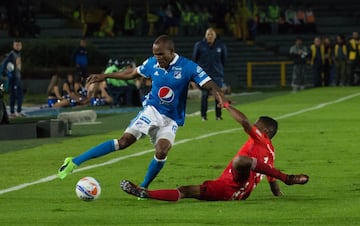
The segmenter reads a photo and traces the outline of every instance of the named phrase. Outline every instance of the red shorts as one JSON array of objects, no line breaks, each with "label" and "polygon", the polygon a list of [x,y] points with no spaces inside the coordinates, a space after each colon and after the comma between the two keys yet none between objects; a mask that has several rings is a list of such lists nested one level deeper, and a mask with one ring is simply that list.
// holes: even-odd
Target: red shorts
[{"label": "red shorts", "polygon": [[215,201],[238,200],[244,200],[248,198],[254,188],[255,182],[255,177],[253,176],[253,172],[251,172],[249,177],[247,181],[241,185],[233,181],[229,182],[221,179],[205,181],[200,186],[200,200]]}]

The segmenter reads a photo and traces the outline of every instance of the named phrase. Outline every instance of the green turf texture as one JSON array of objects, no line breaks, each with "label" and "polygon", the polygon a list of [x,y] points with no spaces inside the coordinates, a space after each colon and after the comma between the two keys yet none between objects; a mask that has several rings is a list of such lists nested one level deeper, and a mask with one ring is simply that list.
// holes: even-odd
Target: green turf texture
[{"label": "green turf texture", "polygon": [[[272,197],[268,184],[264,180],[246,201],[210,202],[188,199],[173,203],[153,200],[139,201],[119,189],[119,180],[129,179],[137,183],[141,182],[153,153],[125,159],[112,164],[77,172],[62,180],[57,179],[34,185],[15,191],[0,194],[0,225],[180,225],[360,225],[360,174],[359,170],[360,104],[360,95],[343,101],[333,102],[341,98],[360,93],[360,89],[356,87],[346,88],[323,88],[306,90],[299,93],[279,92],[266,95],[259,94],[261,98],[251,96],[236,98],[236,107],[241,110],[253,121],[260,115],[268,115],[279,119],[279,131],[273,140],[276,152],[275,166],[288,173],[307,173],[310,177],[309,183],[303,186],[286,186],[280,182],[283,197]],[[174,146],[170,152],[165,167],[151,185],[150,189],[173,188],[179,185],[198,184],[207,179],[214,179],[219,175],[247,138],[239,126],[224,109],[222,121],[215,121],[214,112],[210,113],[208,122],[201,122],[200,116],[186,118],[186,125],[178,130],[176,142],[185,141]],[[73,137],[14,141],[0,141],[0,192],[18,185],[31,182],[54,175],[66,156],[74,156],[103,141],[120,136],[129,121],[136,113],[98,117],[102,124],[89,126],[75,126]],[[91,202],[80,201],[75,194],[75,183],[84,176],[93,176],[101,183],[102,193],[98,200]],[[86,162],[80,168],[107,161],[153,148],[146,137],[128,149]],[[189,110],[198,109],[198,101],[189,101]],[[280,117],[293,112],[300,113],[284,118]],[[314,110],[303,112],[298,112],[310,108]],[[202,135],[220,133],[207,137]],[[231,129],[236,129],[230,132],[225,132]]]}]

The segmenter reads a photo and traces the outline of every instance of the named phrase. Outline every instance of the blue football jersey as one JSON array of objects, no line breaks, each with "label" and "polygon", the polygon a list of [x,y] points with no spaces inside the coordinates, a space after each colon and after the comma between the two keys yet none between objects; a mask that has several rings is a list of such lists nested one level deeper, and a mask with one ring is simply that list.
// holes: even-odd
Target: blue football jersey
[{"label": "blue football jersey", "polygon": [[191,80],[201,86],[211,79],[202,68],[192,61],[176,54],[175,57],[170,64],[168,69],[166,70],[160,67],[155,57],[148,58],[141,66],[137,67],[137,72],[141,75],[152,80],[152,87],[144,103],[145,106],[148,105],[154,106],[159,112],[176,121],[179,126],[184,125],[188,87]]}]

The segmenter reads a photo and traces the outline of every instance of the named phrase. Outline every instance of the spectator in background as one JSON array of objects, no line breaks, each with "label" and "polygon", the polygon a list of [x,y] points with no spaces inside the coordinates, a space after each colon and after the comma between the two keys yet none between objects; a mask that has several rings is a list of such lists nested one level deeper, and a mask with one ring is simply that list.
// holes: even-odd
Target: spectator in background
[{"label": "spectator in background", "polygon": [[84,102],[87,97],[87,91],[84,84],[83,83],[82,78],[80,76],[76,75],[74,78],[74,88],[78,97],[78,104],[84,104]]},{"label": "spectator in background", "polygon": [[148,26],[149,26],[147,34],[148,36],[152,36],[155,32],[156,29],[156,33],[160,33],[161,34],[167,32],[165,31],[165,27],[166,19],[167,19],[165,10],[166,6],[166,4],[161,4],[154,14],[149,13],[147,14],[147,18]]},{"label": "spectator in background", "polygon": [[296,11],[293,4],[289,4],[288,8],[285,10],[284,14],[285,18],[285,22],[287,26],[287,29],[288,33],[294,33],[295,31],[295,27],[298,23],[297,17],[296,15]]},{"label": "spectator in background", "polygon": [[201,32],[203,28],[201,23],[201,11],[200,6],[196,4],[195,6],[194,4],[194,12],[192,17],[191,30],[192,30],[191,34],[194,36],[198,36],[203,34]]},{"label": "spectator in background", "polygon": [[360,51],[360,47],[359,34],[358,32],[354,32],[352,33],[352,37],[349,41],[348,50],[349,53],[348,58],[348,77],[349,81],[347,83],[350,85],[355,85],[357,79],[358,79],[355,74],[356,69],[359,67],[360,57],[359,55]]},{"label": "spectator in background", "polygon": [[74,75],[68,72],[66,81],[63,83],[62,90],[62,97],[68,101],[68,106],[75,106],[81,102],[81,100],[76,89]]},{"label": "spectator in background", "polygon": [[87,98],[84,104],[89,104],[92,106],[102,106],[108,104],[112,104],[113,100],[111,96],[108,94],[107,90],[107,86],[105,81],[97,83],[88,83],[86,84],[87,94]]},{"label": "spectator in background", "polygon": [[286,10],[283,6],[280,11],[280,15],[278,25],[278,32],[281,34],[287,34],[288,32],[288,25],[285,20],[285,10]]},{"label": "spectator in background", "polygon": [[296,8],[296,16],[297,22],[294,29],[296,34],[300,34],[304,33],[305,29],[305,8],[303,4],[301,3],[299,3]]},{"label": "spectator in background", "polygon": [[85,81],[87,76],[88,58],[88,52],[86,48],[87,44],[85,39],[83,37],[80,41],[79,45],[74,51],[72,55],[73,62],[75,63],[76,71],[77,75],[79,75],[82,79],[83,85]]},{"label": "spectator in background", "polygon": [[92,6],[88,4],[84,4],[83,10],[84,14],[83,27],[83,37],[93,36],[95,33],[99,31],[100,27],[105,15],[106,15],[106,10],[103,6],[102,8],[97,6],[96,7],[92,7]]},{"label": "spectator in background", "polygon": [[324,46],[321,41],[320,37],[315,37],[314,40],[313,44],[310,46],[311,54],[311,62],[313,74],[313,81],[314,87],[320,87],[322,84],[322,74],[323,66],[325,62],[325,51]]},{"label": "spectator in background", "polygon": [[166,6],[165,10],[166,16],[165,24],[165,28],[170,36],[174,36],[178,35],[180,24],[181,17],[181,13],[177,3],[176,1],[170,1]]},{"label": "spectator in background", "polygon": [[247,14],[246,7],[243,5],[242,1],[237,1],[233,7],[236,9],[234,9],[235,21],[235,29],[234,34],[235,32],[235,38],[238,40],[246,40],[248,34],[247,23]]},{"label": "spectator in background", "polygon": [[[126,80],[127,85],[126,90],[126,105],[131,106],[138,106],[140,105],[139,98],[139,91],[136,85],[136,81],[134,80]],[[135,62],[131,60],[124,60],[119,63],[120,70],[125,70],[131,68],[135,68],[136,66]]]},{"label": "spectator in background", "polygon": [[256,37],[257,31],[257,21],[258,9],[257,2],[254,0],[250,0],[252,1],[246,1],[247,19],[247,31],[248,35],[247,39],[251,41],[254,41]]},{"label": "spectator in background", "polygon": [[123,32],[125,36],[131,36],[135,34],[136,26],[136,16],[134,11],[132,7],[130,6],[128,6],[125,13],[124,20],[124,27]]},{"label": "spectator in background", "polygon": [[236,11],[235,7],[230,7],[229,11],[227,12],[225,16],[225,20],[227,32],[234,36],[237,40],[241,35],[239,34],[240,30],[237,26],[237,18]]},{"label": "spectator in background", "polygon": [[271,33],[273,34],[277,34],[279,30],[278,26],[280,15],[280,8],[276,1],[277,0],[272,0],[268,7],[268,18],[271,25]]},{"label": "spectator in background", "polygon": [[62,97],[61,92],[61,87],[60,89],[61,83],[61,79],[59,75],[55,74],[51,77],[51,80],[48,86],[47,90],[48,102],[48,106],[49,108],[56,107],[62,107],[69,106],[70,104],[68,100]]},{"label": "spectator in background", "polygon": [[348,51],[345,37],[342,35],[338,34],[336,37],[336,42],[334,50],[335,67],[336,77],[335,84],[338,86],[342,86],[347,85],[347,75],[346,71],[347,63],[347,59]]},{"label": "spectator in background", "polygon": [[[21,78],[22,62],[21,58],[22,42],[16,39],[13,42],[13,50],[9,52],[3,61],[3,69],[2,73],[8,81],[8,85],[10,101],[10,118],[21,117],[26,116],[22,112],[22,107],[24,94],[23,93],[23,88]],[[15,104],[17,105],[16,112],[15,111]]]},{"label": "spectator in background", "polygon": [[307,60],[308,52],[307,48],[303,45],[303,41],[301,37],[297,37],[295,43],[290,49],[289,53],[294,62],[292,78],[292,84],[291,82],[292,88],[294,93],[300,90],[303,90],[305,86],[305,69]]},{"label": "spectator in background", "polygon": [[265,10],[264,6],[258,6],[258,13],[257,17],[258,25],[258,32],[262,34],[271,34],[271,26],[270,21],[268,17],[267,12]]},{"label": "spectator in background", "polygon": [[[101,81],[103,82],[93,83],[87,82],[85,86],[86,93],[86,97],[82,102],[83,105],[88,104],[91,106],[102,106],[108,104],[112,105],[113,101],[113,98],[109,95],[107,86],[106,81]],[[111,61],[109,60],[107,67],[105,70],[112,65],[112,58]],[[83,95],[85,95],[84,92]]]},{"label": "spectator in background", "polygon": [[73,9],[72,14],[72,19],[74,19],[76,21],[82,22],[84,18],[84,15],[82,15],[83,13],[83,4],[79,4]]},{"label": "spectator in background", "polygon": [[[112,98],[112,106],[117,106],[124,105],[126,104],[127,88],[127,82],[124,80],[111,78],[107,78],[106,81],[106,86],[109,94]],[[108,74],[118,72],[120,71],[120,64],[118,60],[119,59],[111,58],[113,59],[109,59],[107,68],[105,69],[104,74]]]},{"label": "spectator in background", "polygon": [[333,71],[333,46],[329,37],[325,37],[323,38],[324,52],[324,59],[323,72],[322,83],[324,86],[328,86],[332,83],[333,79],[333,75],[332,77]]},{"label": "spectator in background", "polygon": [[[113,100],[113,106],[127,105],[128,106],[138,106],[140,97],[139,96],[139,91],[135,83],[135,80],[124,80],[108,78],[106,79],[107,89],[109,93]],[[118,59],[112,58],[114,59],[109,59],[108,66],[105,70],[104,74],[107,74],[126,70],[127,69],[136,67],[135,62],[128,60],[118,61]]]},{"label": "spectator in background", "polygon": [[193,19],[194,15],[194,13],[192,10],[191,6],[188,4],[184,4],[184,6],[181,10],[181,19],[182,17],[181,24],[181,33],[186,36],[191,35]]},{"label": "spectator in background", "polygon": [[311,4],[309,2],[305,7],[305,23],[306,21],[305,28],[306,32],[309,33],[315,34],[317,33],[317,29],[316,24],[314,12]]},{"label": "spectator in background", "polygon": [[[193,52],[193,59],[198,65],[204,69],[204,70],[219,87],[222,88],[224,84],[224,65],[227,58],[227,47],[222,41],[218,40],[215,30],[212,28],[208,28],[205,33],[205,38],[195,44]],[[209,95],[209,91],[202,89],[201,106],[201,117],[203,121],[207,121],[208,99]],[[222,120],[221,112],[221,108],[218,107],[218,102],[215,98],[216,120]]]},{"label": "spectator in background", "polygon": [[103,10],[106,12],[103,16],[102,20],[101,21],[100,27],[98,32],[95,32],[95,36],[102,37],[113,37],[115,36],[114,29],[114,21],[113,14],[112,10]]}]

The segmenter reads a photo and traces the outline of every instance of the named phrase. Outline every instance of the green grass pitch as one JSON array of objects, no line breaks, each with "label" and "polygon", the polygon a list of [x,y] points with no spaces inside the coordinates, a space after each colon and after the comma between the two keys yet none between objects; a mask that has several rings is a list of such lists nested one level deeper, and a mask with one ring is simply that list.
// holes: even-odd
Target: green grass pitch
[{"label": "green grass pitch", "polygon": [[[103,141],[118,137],[135,113],[102,116],[98,119],[103,124],[75,126],[72,137],[11,141],[0,141],[0,225],[8,226],[17,225],[160,225],[332,225],[360,225],[360,90],[357,86],[345,88],[323,88],[306,90],[296,94],[285,92],[279,92],[249,96],[234,97],[236,107],[241,110],[253,121],[260,115],[269,115],[279,120],[279,131],[273,140],[276,151],[276,166],[288,173],[305,173],[311,176],[309,183],[303,186],[287,186],[279,182],[284,196],[280,197],[272,197],[268,184],[264,180],[246,201],[218,202],[207,202],[189,199],[174,203],[151,200],[139,201],[119,189],[119,180],[129,179],[137,183],[141,182],[153,153],[152,146],[147,137],[128,149],[86,162],[77,171],[63,180],[55,179],[55,174],[65,156],[74,156]],[[209,113],[209,121],[202,123],[199,116],[188,117],[185,126],[178,130],[176,144],[169,153],[168,160],[163,170],[151,185],[150,189],[173,188],[179,185],[198,184],[207,179],[217,178],[247,137],[237,124],[224,109],[222,121],[215,121],[213,112]],[[93,176],[101,183],[102,193],[98,200],[91,202],[80,201],[75,194],[75,184],[83,176]],[[199,109],[199,101],[189,101],[188,113]],[[121,159],[123,157],[140,152],[150,150],[142,155]],[[117,160],[110,164],[92,166],[113,160]]]}]

